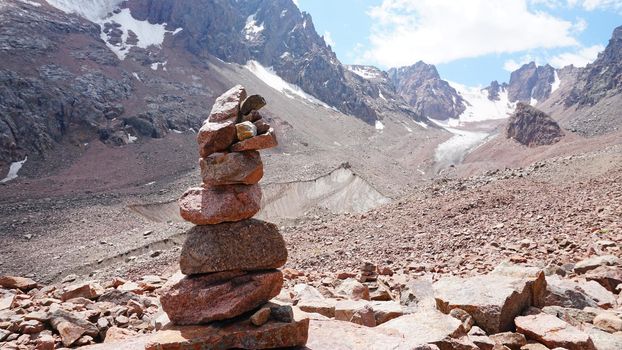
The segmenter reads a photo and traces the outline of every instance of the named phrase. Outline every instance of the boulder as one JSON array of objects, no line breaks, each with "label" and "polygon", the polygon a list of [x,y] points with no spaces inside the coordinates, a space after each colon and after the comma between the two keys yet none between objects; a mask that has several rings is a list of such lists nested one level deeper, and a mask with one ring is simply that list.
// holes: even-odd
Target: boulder
[{"label": "boulder", "polygon": [[373,328],[363,326],[348,322],[335,320],[311,320],[309,330],[309,338],[307,344],[307,349],[355,350],[384,350],[388,349],[397,350],[439,350],[434,346],[429,347],[426,343],[414,343],[395,330],[388,330],[377,327]]},{"label": "boulder", "polygon": [[513,319],[528,307],[534,304],[534,296],[541,294],[540,290],[545,287],[544,276],[541,272],[536,279],[510,277],[492,274],[472,277],[466,279],[455,277],[444,278],[433,284],[437,308],[446,314],[455,308],[459,308],[469,313],[474,319],[476,324],[490,334],[513,330]]},{"label": "boulder", "polygon": [[520,316],[515,319],[516,328],[518,332],[524,334],[527,338],[535,340],[551,348],[561,347],[570,350],[596,350],[595,346],[591,339],[587,334],[554,316],[543,313],[535,315]]},{"label": "boulder", "polygon": [[197,225],[209,225],[218,224],[224,222],[233,222],[251,218],[259,211],[262,194],[259,185],[231,185],[215,187],[197,187],[188,189],[179,199],[180,213],[184,219]]},{"label": "boulder", "polygon": [[211,122],[217,122],[232,119],[237,119],[240,112],[240,105],[247,97],[247,92],[241,85],[237,85],[224,93],[216,99],[212,107],[208,121]]},{"label": "boulder", "polygon": [[50,313],[50,325],[60,334],[63,344],[68,347],[73,344],[84,335],[94,337],[98,336],[99,331],[96,325],[76,315],[61,309],[56,309]]},{"label": "boulder", "polygon": [[593,270],[601,266],[607,266],[620,265],[620,259],[613,255],[603,255],[601,256],[594,256],[576,263],[574,269],[575,273],[582,274],[588,271]]},{"label": "boulder", "polygon": [[603,312],[596,316],[593,320],[593,324],[598,328],[609,333],[618,332],[622,331],[622,318],[614,313],[610,312]]},{"label": "boulder", "polygon": [[10,309],[15,299],[15,295],[13,294],[7,294],[1,297],[0,298],[0,311]]},{"label": "boulder", "polygon": [[373,309],[369,303],[369,302],[362,300],[346,300],[342,301],[338,301],[335,306],[335,320],[347,321],[369,327],[375,327],[376,323]]},{"label": "boulder", "polygon": [[581,282],[578,284],[580,289],[584,291],[584,293],[597,303],[601,307],[607,309],[614,307],[617,303],[614,295],[604,287],[595,281],[589,281],[585,282]]},{"label": "boulder", "polygon": [[252,110],[258,111],[266,105],[266,101],[262,96],[258,95],[250,95],[241,103],[240,110],[241,115],[245,116],[249,114]]},{"label": "boulder", "polygon": [[269,321],[261,326],[255,326],[247,318],[236,322],[218,323],[202,326],[190,326],[176,327],[158,332],[150,340],[144,350],[184,350],[207,349],[263,349],[301,347],[307,343],[309,327],[309,318],[298,318],[289,323]]},{"label": "boulder", "polygon": [[622,333],[618,332],[613,334],[603,331],[597,328],[588,328],[586,331],[592,340],[597,350],[618,350],[622,349]]},{"label": "boulder", "polygon": [[31,279],[27,278],[11,276],[0,276],[0,287],[11,289],[18,289],[24,292],[26,292],[32,289],[37,287],[37,282]]},{"label": "boulder", "polygon": [[218,320],[230,319],[252,310],[264,304],[272,298],[279,294],[283,283],[283,277],[281,272],[277,270],[249,273],[235,271],[184,277],[178,281],[174,279],[169,281],[162,290],[160,299],[163,309],[168,315],[171,321],[177,325],[185,325],[200,324]]},{"label": "boulder", "polygon": [[244,140],[249,139],[257,135],[257,129],[255,125],[251,122],[250,121],[247,121],[236,124],[236,132],[237,138],[240,142]]},{"label": "boulder", "polygon": [[294,286],[293,290],[294,294],[294,299],[299,300],[323,299],[324,297],[316,288],[307,284],[302,284],[302,283]]},{"label": "boulder", "polygon": [[283,238],[274,224],[258,220],[251,219],[230,223],[223,223],[216,225],[195,226],[188,231],[188,235],[182,248],[180,260],[180,267],[183,274],[189,275],[234,270],[252,271],[273,269],[283,266],[287,259],[287,251]]},{"label": "boulder", "polygon": [[[585,323],[592,323],[594,318],[599,313],[591,311],[592,308],[587,307],[583,310],[571,308],[567,308],[556,306],[547,306],[542,308],[542,312],[555,316],[574,326],[579,326]],[[596,310],[601,310],[599,309],[593,309]]]},{"label": "boulder", "polygon": [[376,323],[378,325],[385,323],[391,320],[401,316],[405,313],[403,308],[398,302],[390,301],[374,301],[370,303],[373,310]]},{"label": "boulder", "polygon": [[550,145],[559,141],[565,135],[557,123],[557,122],[545,113],[525,103],[519,102],[514,113],[509,120],[506,129],[506,137],[513,139],[522,144],[531,147],[543,145]]},{"label": "boulder", "polygon": [[235,124],[233,121],[226,121],[217,123],[207,122],[203,124],[198,133],[197,138],[197,142],[199,146],[199,155],[204,158],[214,153],[226,151],[229,147],[237,141],[237,136]]},{"label": "boulder", "polygon": [[370,295],[368,287],[360,282],[353,278],[348,278],[335,288],[335,294],[338,296],[353,300],[370,300]]},{"label": "boulder", "polygon": [[206,157],[200,159],[201,176],[204,184],[214,186],[241,184],[252,185],[258,183],[263,176],[263,164],[259,152],[255,151],[249,151],[247,152],[221,153],[214,153]]},{"label": "boulder", "polygon": [[304,312],[321,314],[322,315],[331,318],[335,318],[335,307],[338,301],[336,299],[332,299],[316,298],[307,298],[299,301],[296,305],[299,308]]},{"label": "boulder", "polygon": [[[378,326],[379,329],[396,331],[403,335],[407,342],[413,344],[432,344],[438,346],[441,350],[448,349],[455,349],[454,344],[458,338],[466,337],[466,333],[462,325],[461,321],[432,309],[419,309],[415,313],[398,317]],[[470,348],[466,346],[464,348]]]},{"label": "boulder", "polygon": [[569,308],[582,309],[586,307],[596,307],[597,303],[582,290],[576,282],[560,278],[559,276],[554,275],[545,277],[547,282],[543,305],[548,306],[557,306]]},{"label": "boulder", "polygon": [[94,282],[84,282],[82,283],[76,284],[65,287],[63,292],[61,295],[61,300],[65,301],[76,298],[95,299],[102,294],[104,290],[101,286]]},{"label": "boulder", "polygon": [[507,347],[512,350],[520,350],[522,346],[526,345],[527,341],[524,335],[519,333],[509,332],[502,332],[504,333],[499,333],[488,336],[496,344],[503,345]]},{"label": "boulder", "polygon": [[258,135],[254,137],[233,144],[230,148],[231,151],[236,152],[265,149],[276,147],[278,144],[275,133],[274,134],[274,129],[270,128],[265,134]]},{"label": "boulder", "polygon": [[622,284],[622,268],[617,266],[613,267],[607,266],[599,266],[594,269],[589,271],[585,274],[585,278],[590,281],[596,281],[609,291],[616,294],[616,287],[620,284]]}]

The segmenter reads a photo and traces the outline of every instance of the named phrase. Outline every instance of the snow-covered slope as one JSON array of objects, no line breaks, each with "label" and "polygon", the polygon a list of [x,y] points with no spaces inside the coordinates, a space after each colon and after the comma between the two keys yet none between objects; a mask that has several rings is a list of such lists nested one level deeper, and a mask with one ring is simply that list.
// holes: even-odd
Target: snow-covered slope
[{"label": "snow-covered slope", "polygon": [[274,89],[281,92],[291,99],[297,97],[302,99],[307,102],[310,102],[314,104],[320,105],[326,108],[334,109],[325,103],[307,93],[297,86],[289,83],[285,81],[274,72],[271,68],[267,68],[263,66],[258,62],[251,59],[245,66],[245,68],[252,72],[257,77],[269,86]]},{"label": "snow-covered slope", "polygon": [[453,82],[449,83],[463,98],[466,102],[466,109],[458,118],[459,123],[473,122],[496,119],[503,119],[509,117],[515,107],[515,103],[510,102],[508,98],[508,92],[504,88],[500,91],[498,100],[490,100],[488,97],[488,91],[478,87],[470,87]]},{"label": "snow-covered slope", "polygon": [[[49,4],[67,13],[75,13],[91,21],[100,25],[102,29],[101,37],[109,47],[122,61],[132,47],[146,48],[150,46],[161,46],[167,33],[174,35],[183,29],[179,27],[173,31],[165,30],[167,23],[157,24],[153,24],[146,21],[140,21],[132,17],[130,10],[126,8],[121,10],[118,9],[123,0],[48,0]],[[136,40],[132,40],[130,32],[136,36]],[[120,38],[116,39],[119,34],[120,30]]]}]

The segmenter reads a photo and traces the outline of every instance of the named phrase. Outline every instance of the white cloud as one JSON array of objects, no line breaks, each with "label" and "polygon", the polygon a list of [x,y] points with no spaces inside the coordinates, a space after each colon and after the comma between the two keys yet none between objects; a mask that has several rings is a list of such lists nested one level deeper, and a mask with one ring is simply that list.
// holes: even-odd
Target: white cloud
[{"label": "white cloud", "polygon": [[325,42],[333,48],[337,45],[335,43],[330,32],[329,31],[325,31],[323,37]]},{"label": "white cloud", "polygon": [[557,68],[561,68],[572,64],[576,67],[585,67],[589,63],[593,62],[597,58],[598,54],[606,48],[602,45],[595,45],[590,47],[582,47],[575,51],[569,52],[565,52],[552,57],[547,60],[553,67]]},{"label": "white cloud", "polygon": [[611,9],[619,11],[622,10],[622,0],[568,0],[569,6],[573,6],[576,4],[582,6],[586,10],[591,11],[599,9]]},{"label": "white cloud", "polygon": [[573,30],[573,23],[550,15],[541,11],[530,11],[527,0],[383,0],[382,4],[371,8],[369,14],[374,22],[370,38],[371,48],[364,53],[365,61],[392,67],[412,64],[419,60],[434,64],[445,63],[464,58],[475,57],[493,53],[513,53],[539,48],[556,48],[579,45],[571,34]]}]

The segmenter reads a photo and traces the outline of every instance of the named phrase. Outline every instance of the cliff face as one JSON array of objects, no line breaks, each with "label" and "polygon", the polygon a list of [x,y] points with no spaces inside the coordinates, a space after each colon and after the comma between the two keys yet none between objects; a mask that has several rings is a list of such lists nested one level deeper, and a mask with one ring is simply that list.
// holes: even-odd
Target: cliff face
[{"label": "cliff face", "polygon": [[517,70],[511,73],[510,81],[508,85],[508,94],[511,102],[517,102],[517,101],[529,103],[533,100],[542,101],[546,99],[550,96],[552,90],[552,86],[555,81],[555,69],[549,65],[541,66],[537,66],[534,61],[524,65]]},{"label": "cliff face", "polygon": [[514,113],[510,118],[506,128],[506,137],[511,138],[524,145],[531,147],[553,144],[557,142],[565,135],[557,123],[549,116],[545,113],[527,104],[519,102]]},{"label": "cliff face", "polygon": [[441,79],[435,67],[420,61],[413,65],[408,67],[394,68],[388,71],[389,77],[397,93],[413,108],[416,113],[433,119],[444,120],[451,118],[457,118],[466,109],[463,98],[445,81]]}]

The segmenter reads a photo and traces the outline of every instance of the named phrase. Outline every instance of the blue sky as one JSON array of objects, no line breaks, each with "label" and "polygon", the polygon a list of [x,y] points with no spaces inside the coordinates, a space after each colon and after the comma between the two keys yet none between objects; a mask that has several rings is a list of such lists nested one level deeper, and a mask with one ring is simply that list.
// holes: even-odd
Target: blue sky
[{"label": "blue sky", "polygon": [[614,28],[622,24],[622,0],[330,0],[296,0],[300,9],[311,14],[317,31],[332,45],[342,63],[370,64],[385,69],[391,67],[409,65],[421,60],[435,64],[443,78],[470,86],[487,86],[491,80],[508,81],[510,71],[529,61],[561,67],[570,64],[582,66],[593,60],[606,45]]}]

